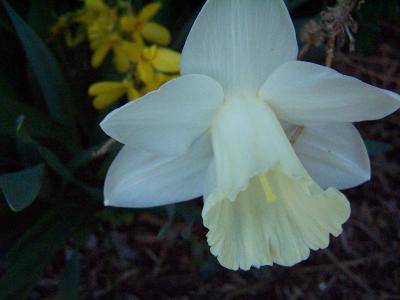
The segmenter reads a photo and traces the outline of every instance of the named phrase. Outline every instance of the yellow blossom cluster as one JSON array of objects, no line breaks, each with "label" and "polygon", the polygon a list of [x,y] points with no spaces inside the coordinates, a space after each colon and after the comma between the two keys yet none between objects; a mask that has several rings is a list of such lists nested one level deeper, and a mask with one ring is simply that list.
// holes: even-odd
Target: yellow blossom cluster
[{"label": "yellow blossom cluster", "polygon": [[[113,7],[103,0],[85,0],[83,9],[62,15],[52,29],[53,35],[63,30],[65,34],[66,44],[72,48],[87,39],[92,51],[91,64],[94,69],[101,66],[108,55],[112,55],[114,65],[117,71],[126,75],[122,81],[103,81],[92,84],[89,88],[89,95],[94,97],[93,106],[99,110],[104,109],[125,96],[129,100],[133,100],[153,90],[158,89],[161,85],[179,74],[180,53],[167,48],[171,40],[169,29],[151,20],[161,10],[161,3],[157,2],[146,5],[139,12],[135,12],[129,1],[118,1]],[[70,32],[72,27],[76,28],[74,33]]]}]

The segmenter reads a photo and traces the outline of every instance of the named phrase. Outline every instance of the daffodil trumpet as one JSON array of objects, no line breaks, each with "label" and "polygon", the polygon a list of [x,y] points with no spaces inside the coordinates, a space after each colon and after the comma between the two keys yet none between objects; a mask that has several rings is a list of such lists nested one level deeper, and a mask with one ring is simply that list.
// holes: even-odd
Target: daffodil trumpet
[{"label": "daffodil trumpet", "polygon": [[112,163],[106,178],[104,190],[105,204],[122,207],[150,207],[188,200],[202,195],[204,199],[203,220],[208,230],[207,239],[212,252],[223,266],[234,270],[276,264],[291,266],[309,257],[310,251],[328,247],[330,235],[338,236],[350,214],[350,204],[339,190],[359,185],[370,178],[370,165],[365,145],[352,122],[380,119],[400,108],[399,96],[372,86],[328,68],[311,63],[296,61],[298,50],[294,28],[283,0],[208,0],[194,23],[183,50],[181,62],[181,77],[168,82],[159,89],[110,113],[100,125],[109,136],[125,145]]}]

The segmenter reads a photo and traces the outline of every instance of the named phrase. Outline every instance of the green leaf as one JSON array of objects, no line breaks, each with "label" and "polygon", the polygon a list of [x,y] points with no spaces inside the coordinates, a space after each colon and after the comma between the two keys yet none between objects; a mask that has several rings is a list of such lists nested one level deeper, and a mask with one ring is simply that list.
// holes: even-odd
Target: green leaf
[{"label": "green leaf", "polygon": [[102,194],[101,190],[90,186],[80,180],[74,176],[73,172],[63,164],[59,158],[52,152],[48,149],[42,146],[38,146],[38,151],[42,157],[53,171],[62,177],[66,180],[82,188],[87,193],[97,197],[101,196]]},{"label": "green leaf", "polygon": [[365,142],[369,155],[372,157],[376,156],[381,155],[392,149],[392,146],[389,144],[377,141],[371,140],[366,140],[363,142]]},{"label": "green leaf", "polygon": [[34,145],[39,153],[43,159],[52,170],[66,180],[82,188],[86,192],[94,196],[99,196],[103,193],[96,188],[94,188],[86,184],[74,176],[73,172],[67,167],[63,163],[58,157],[57,155],[47,148],[39,144],[39,142],[32,138],[30,134],[25,125],[24,120],[25,120],[24,116],[20,116],[17,120],[17,138],[22,142],[30,145]]},{"label": "green leaf", "polygon": [[5,0],[1,0],[12,22],[25,51],[26,55],[43,94],[49,112],[53,119],[61,124],[71,128],[75,128],[75,123],[72,112],[71,102],[71,92],[60,69],[54,56],[39,37],[13,9]]},{"label": "green leaf", "polygon": [[67,263],[63,271],[60,276],[59,287],[59,300],[73,300],[78,299],[79,294],[80,276],[80,258],[78,253],[74,251]]},{"label": "green leaf", "polygon": [[0,279],[0,300],[11,299],[16,299],[14,295],[22,292],[26,295],[40,278],[45,268],[51,261],[55,253],[63,247],[67,239],[80,228],[89,215],[89,211],[84,207],[70,206],[61,206],[38,217],[37,223],[27,231],[8,253],[6,257],[6,272]]},{"label": "green leaf", "polygon": [[0,177],[0,187],[6,199],[8,204],[13,211],[18,212],[22,210],[31,205],[38,195],[40,191],[45,170],[43,163],[34,167],[17,172],[2,174]]},{"label": "green leaf", "polygon": [[53,140],[73,153],[77,153],[79,146],[73,137],[73,132],[68,128],[63,127],[54,121],[46,114],[30,106],[20,102],[17,100],[14,92],[4,79],[2,75],[0,78],[0,122],[2,126],[0,126],[0,135],[4,135],[15,139],[15,126],[16,120],[19,115],[25,115],[26,126],[30,129],[31,136],[35,138]]}]

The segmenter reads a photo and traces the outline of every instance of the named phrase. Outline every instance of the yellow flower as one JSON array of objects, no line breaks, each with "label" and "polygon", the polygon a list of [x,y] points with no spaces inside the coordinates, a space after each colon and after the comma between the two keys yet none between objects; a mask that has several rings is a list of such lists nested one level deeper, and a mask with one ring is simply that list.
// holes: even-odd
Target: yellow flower
[{"label": "yellow flower", "polygon": [[[158,85],[157,83],[161,82],[164,79],[157,73],[167,73],[174,74],[179,73],[180,53],[166,48],[158,47],[154,45],[151,47],[143,49],[138,61],[137,68],[138,76],[140,80],[144,82],[146,86],[153,87]],[[165,83],[168,79],[164,81]]]},{"label": "yellow flower", "polygon": [[64,28],[70,25],[71,21],[71,15],[70,13],[66,13],[66,14],[59,16],[56,23],[50,28],[50,32],[52,35],[56,35],[60,33]]},{"label": "yellow flower", "polygon": [[100,66],[110,51],[112,50],[114,55],[114,62],[118,71],[121,72],[126,72],[129,68],[130,61],[134,63],[138,61],[141,49],[139,45],[123,39],[120,34],[116,32],[115,26],[117,18],[115,11],[109,11],[103,14],[94,21],[88,28],[88,36],[91,48],[94,50],[91,61],[92,67],[96,68]]},{"label": "yellow flower", "polygon": [[[104,19],[112,19],[113,22],[115,22],[117,17],[115,11],[104,3],[102,0],[85,0],[84,8],[76,12],[70,12],[63,15],[59,17],[55,25],[50,30],[52,35],[57,35],[61,30],[66,29],[65,37],[66,43],[68,47],[74,47],[85,39],[86,35],[86,28],[92,25],[100,17],[104,22]],[[73,24],[77,25],[76,30],[73,30],[69,27]]]},{"label": "yellow flower", "polygon": [[137,62],[139,58],[140,52],[140,48],[137,44],[124,40],[117,34],[112,34],[104,39],[103,41],[94,51],[91,62],[92,66],[95,68],[99,67],[104,60],[108,53],[112,50],[114,55],[114,63],[118,71],[122,73],[128,71],[131,62]]},{"label": "yellow flower", "polygon": [[105,40],[111,35],[116,32],[116,23],[118,19],[117,13],[113,10],[108,10],[103,13],[95,18],[95,19],[90,21],[87,25],[87,32],[90,45],[92,49],[98,48],[103,42]]},{"label": "yellow flower", "polygon": [[104,109],[116,102],[122,97],[126,95],[128,100],[133,100],[141,96],[135,88],[133,82],[129,80],[125,80],[127,81],[119,82],[105,81],[92,84],[89,88],[89,95],[95,97],[93,101],[93,105],[95,109],[100,110]]},{"label": "yellow flower", "polygon": [[71,48],[74,47],[79,44],[85,40],[86,34],[84,27],[77,27],[79,28],[75,31],[77,32],[72,32],[71,29],[67,29],[65,37],[65,41],[67,46]]},{"label": "yellow flower", "polygon": [[131,33],[134,40],[139,43],[143,44],[142,36],[145,40],[161,45],[167,45],[171,42],[171,37],[169,31],[163,26],[154,22],[151,22],[150,19],[155,16],[161,7],[161,3],[157,2],[146,5],[136,16],[132,15],[128,15],[121,17],[120,23],[121,29],[125,32]]},{"label": "yellow flower", "polygon": [[84,3],[84,8],[77,12],[77,15],[75,19],[76,22],[81,24],[85,26],[89,26],[94,22],[98,19],[97,18],[109,15],[114,15],[116,16],[115,10],[104,3],[104,1],[100,0],[85,0]]},{"label": "yellow flower", "polygon": [[76,18],[76,14],[72,13],[67,13],[58,17],[57,21],[50,29],[51,36],[54,37],[60,33],[61,31],[65,31],[65,42],[68,47],[74,47],[85,39],[86,36],[85,27],[78,23],[75,31],[70,28],[72,24],[77,23]]},{"label": "yellow flower", "polygon": [[110,9],[104,2],[103,0],[85,0],[84,2],[85,8],[89,10],[101,12]]}]

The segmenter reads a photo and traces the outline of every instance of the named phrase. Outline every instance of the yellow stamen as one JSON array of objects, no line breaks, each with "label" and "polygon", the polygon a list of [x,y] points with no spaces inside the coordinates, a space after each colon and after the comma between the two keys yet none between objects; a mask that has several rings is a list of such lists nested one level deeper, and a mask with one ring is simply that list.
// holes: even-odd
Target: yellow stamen
[{"label": "yellow stamen", "polygon": [[272,191],[270,186],[265,176],[258,176],[258,178],[262,187],[266,197],[266,201],[269,203],[274,203],[272,202],[276,201],[276,196]]}]

